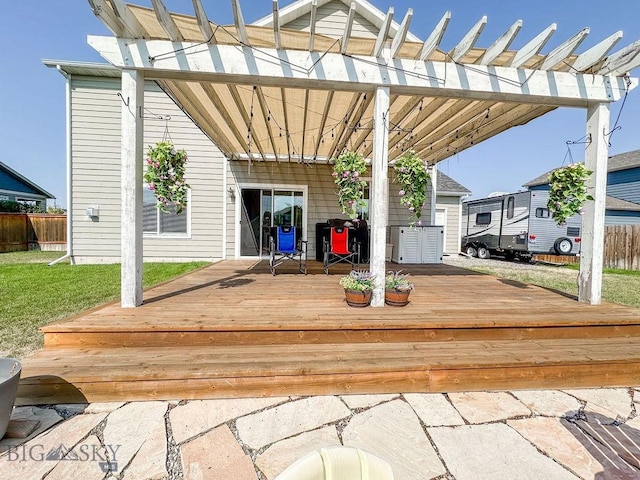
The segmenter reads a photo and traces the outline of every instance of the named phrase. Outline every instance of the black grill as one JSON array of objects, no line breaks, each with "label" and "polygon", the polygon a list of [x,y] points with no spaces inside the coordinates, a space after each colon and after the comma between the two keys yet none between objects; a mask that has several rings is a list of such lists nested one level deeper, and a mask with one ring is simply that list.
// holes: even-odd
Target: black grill
[{"label": "black grill", "polygon": [[567,230],[567,236],[572,237],[579,237],[580,235],[580,228],[578,227],[568,227]]}]

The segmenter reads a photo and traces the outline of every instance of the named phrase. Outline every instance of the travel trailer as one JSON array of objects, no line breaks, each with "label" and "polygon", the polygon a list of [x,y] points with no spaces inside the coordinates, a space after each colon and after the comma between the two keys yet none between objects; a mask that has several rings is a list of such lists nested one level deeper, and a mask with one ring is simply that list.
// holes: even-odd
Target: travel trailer
[{"label": "travel trailer", "polygon": [[462,211],[462,251],[467,255],[487,259],[493,254],[503,255],[511,259],[517,258],[524,261],[529,261],[533,254],[540,253],[566,255],[575,255],[579,253],[581,240],[581,217],[576,215],[567,219],[566,225],[558,226],[552,218],[547,205],[549,191],[537,190],[507,194],[463,202]]}]

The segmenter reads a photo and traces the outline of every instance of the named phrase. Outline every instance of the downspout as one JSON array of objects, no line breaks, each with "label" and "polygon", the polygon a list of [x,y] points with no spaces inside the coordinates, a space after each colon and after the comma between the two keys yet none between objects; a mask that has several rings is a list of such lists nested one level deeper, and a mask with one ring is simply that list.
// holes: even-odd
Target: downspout
[{"label": "downspout", "polygon": [[72,153],[71,144],[72,140],[71,121],[71,76],[62,69],[60,65],[57,65],[57,70],[66,78],[66,119],[65,123],[66,133],[66,161],[67,167],[66,172],[67,176],[66,181],[67,209],[67,251],[65,255],[47,264],[52,266],[64,260],[69,259],[71,264],[74,264],[73,254],[72,221],[73,206],[72,197]]}]

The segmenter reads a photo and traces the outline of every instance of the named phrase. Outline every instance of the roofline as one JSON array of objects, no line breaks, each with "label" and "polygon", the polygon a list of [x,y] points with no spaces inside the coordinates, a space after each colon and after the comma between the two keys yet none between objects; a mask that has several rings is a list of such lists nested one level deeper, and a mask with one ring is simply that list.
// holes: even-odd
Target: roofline
[{"label": "roofline", "polygon": [[[348,6],[351,2],[356,4],[356,12],[372,23],[378,28],[380,28],[386,17],[385,13],[380,10],[372,4],[365,0],[337,0]],[[296,0],[288,5],[279,9],[279,18],[290,15],[294,18],[287,19],[287,23],[306,14],[311,11],[311,6],[312,0]],[[257,26],[272,26],[273,14],[268,14],[250,24]],[[413,42],[422,42],[421,39],[409,31],[407,34],[407,40]],[[401,27],[395,20],[392,21],[391,30],[397,33]],[[333,0],[317,0],[318,9]],[[374,17],[376,22],[372,21],[369,17]],[[296,10],[301,10],[297,15]]]},{"label": "roofline", "polygon": [[41,61],[46,67],[58,69],[65,73],[69,74],[69,69],[76,68],[82,68],[93,69],[99,72],[109,72],[120,71],[120,69],[108,63],[103,63],[78,61],[47,59],[41,59]]},{"label": "roofline", "polygon": [[56,197],[33,182],[16,171],[4,163],[0,161],[0,167],[6,169],[9,173],[13,175],[28,185],[35,189],[39,191],[41,195],[45,195],[51,199],[55,199]]},{"label": "roofline", "polygon": [[438,191],[436,186],[436,195],[456,196],[460,196],[460,197],[468,195],[469,195],[473,192],[469,191],[464,192],[458,191]]}]

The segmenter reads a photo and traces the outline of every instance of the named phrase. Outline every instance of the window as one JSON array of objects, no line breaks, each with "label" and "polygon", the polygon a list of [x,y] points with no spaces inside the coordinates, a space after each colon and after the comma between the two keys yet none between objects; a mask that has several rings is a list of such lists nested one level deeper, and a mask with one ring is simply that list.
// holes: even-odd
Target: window
[{"label": "window", "polygon": [[168,207],[169,213],[163,212],[156,207],[156,199],[152,191],[145,185],[143,199],[143,231],[145,234],[156,235],[179,236],[186,236],[188,232],[188,219],[189,205],[179,216],[175,212],[175,206]]},{"label": "window", "polygon": [[478,213],[476,217],[476,225],[489,225],[491,222],[491,213],[489,212],[487,213]]},{"label": "window", "polygon": [[549,218],[550,216],[550,212],[548,208],[547,208],[537,207],[535,213],[536,218]]},{"label": "window", "polygon": [[0,201],[3,200],[9,200],[9,197],[6,195],[0,195]]},{"label": "window", "polygon": [[507,205],[507,219],[511,219],[514,217],[515,199],[512,195],[508,198]]}]

